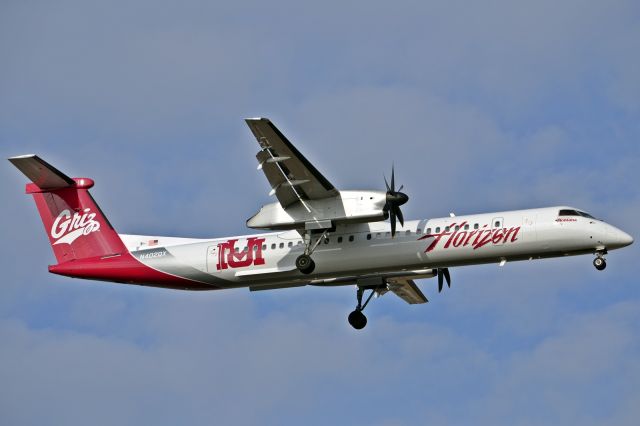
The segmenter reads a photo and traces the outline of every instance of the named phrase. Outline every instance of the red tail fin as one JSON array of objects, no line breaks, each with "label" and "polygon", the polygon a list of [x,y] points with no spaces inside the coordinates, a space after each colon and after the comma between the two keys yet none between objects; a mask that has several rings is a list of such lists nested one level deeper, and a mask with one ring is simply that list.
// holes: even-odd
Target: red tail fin
[{"label": "red tail fin", "polygon": [[26,185],[26,192],[33,195],[35,201],[58,263],[63,263],[71,260],[118,254],[128,252],[120,238],[88,191],[95,183],[89,178],[79,178],[71,179],[35,155],[28,155],[8,159],[34,183]]}]

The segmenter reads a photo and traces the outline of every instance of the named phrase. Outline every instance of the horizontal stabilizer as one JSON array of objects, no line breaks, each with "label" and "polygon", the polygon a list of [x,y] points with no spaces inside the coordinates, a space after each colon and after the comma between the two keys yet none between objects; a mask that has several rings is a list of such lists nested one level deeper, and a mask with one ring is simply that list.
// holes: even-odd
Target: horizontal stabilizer
[{"label": "horizontal stabilizer", "polygon": [[43,190],[51,190],[75,186],[75,181],[58,170],[54,167],[37,156],[32,154],[8,158],[8,160],[24,174],[37,186]]}]

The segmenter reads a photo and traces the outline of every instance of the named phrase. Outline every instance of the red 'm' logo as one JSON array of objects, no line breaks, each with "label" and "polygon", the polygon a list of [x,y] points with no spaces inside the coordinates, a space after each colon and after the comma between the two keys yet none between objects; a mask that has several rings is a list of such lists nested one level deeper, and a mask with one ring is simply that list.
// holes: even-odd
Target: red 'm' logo
[{"label": "red 'm' logo", "polygon": [[263,238],[252,237],[247,239],[247,249],[245,250],[236,252],[235,244],[239,240],[233,239],[218,244],[218,257],[217,270],[222,270],[230,268],[234,268],[245,267],[253,265],[264,265],[265,263],[262,250],[262,245],[266,239]]}]

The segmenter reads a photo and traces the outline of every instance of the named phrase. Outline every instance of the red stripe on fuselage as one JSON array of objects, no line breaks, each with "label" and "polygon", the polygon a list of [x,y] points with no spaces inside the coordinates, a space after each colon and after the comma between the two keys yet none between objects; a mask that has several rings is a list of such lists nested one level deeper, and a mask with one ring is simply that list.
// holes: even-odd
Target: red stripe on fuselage
[{"label": "red stripe on fuselage", "polygon": [[140,262],[128,252],[119,255],[75,260],[56,265],[49,265],[49,272],[56,274],[77,278],[100,280],[172,289],[189,290],[214,290],[218,287],[172,275],[154,269]]}]

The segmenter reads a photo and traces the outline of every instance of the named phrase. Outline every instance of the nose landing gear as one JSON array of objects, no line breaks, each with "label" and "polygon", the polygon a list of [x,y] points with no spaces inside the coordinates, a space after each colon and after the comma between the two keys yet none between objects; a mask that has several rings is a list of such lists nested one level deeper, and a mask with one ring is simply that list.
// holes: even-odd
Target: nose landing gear
[{"label": "nose landing gear", "polygon": [[596,254],[596,258],[593,260],[593,264],[596,269],[600,271],[604,270],[606,267],[606,260],[603,255],[607,253],[605,252],[597,252]]},{"label": "nose landing gear", "polygon": [[357,293],[357,305],[354,311],[349,314],[348,319],[349,324],[354,328],[358,330],[362,329],[366,326],[367,322],[367,318],[362,312],[369,302],[377,290],[374,287],[363,305],[362,300],[364,294],[365,288],[358,286]]}]

